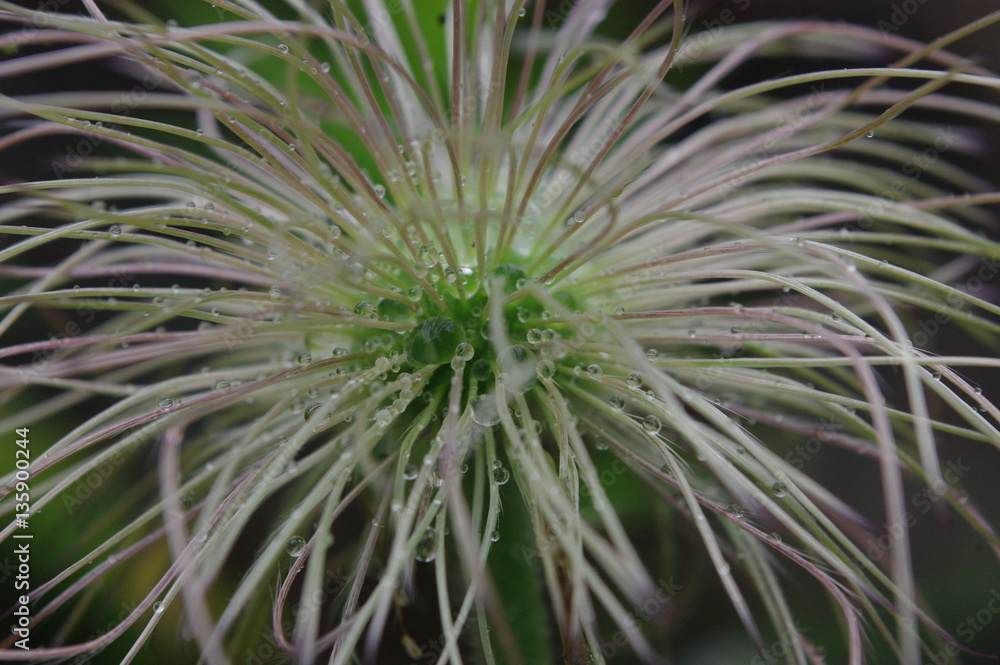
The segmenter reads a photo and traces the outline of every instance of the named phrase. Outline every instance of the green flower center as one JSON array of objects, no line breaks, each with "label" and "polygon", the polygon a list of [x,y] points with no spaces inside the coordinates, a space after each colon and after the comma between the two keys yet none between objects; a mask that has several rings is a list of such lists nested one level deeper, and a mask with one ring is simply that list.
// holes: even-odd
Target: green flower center
[{"label": "green flower center", "polygon": [[[358,301],[353,308],[357,324],[344,330],[351,336],[354,353],[386,353],[398,364],[407,364],[413,369],[450,365],[452,370],[464,369],[474,381],[487,384],[499,379],[509,392],[524,393],[535,383],[537,368],[554,366],[547,358],[548,343],[573,334],[572,326],[561,313],[577,311],[577,299],[565,289],[545,295],[545,287],[529,279],[524,269],[511,262],[498,265],[483,276],[468,268],[429,271],[425,284],[410,283],[397,273],[388,288],[397,296]],[[428,387],[450,380],[451,372],[436,372]],[[429,283],[434,293],[426,290]],[[384,330],[391,325],[393,332]]]}]

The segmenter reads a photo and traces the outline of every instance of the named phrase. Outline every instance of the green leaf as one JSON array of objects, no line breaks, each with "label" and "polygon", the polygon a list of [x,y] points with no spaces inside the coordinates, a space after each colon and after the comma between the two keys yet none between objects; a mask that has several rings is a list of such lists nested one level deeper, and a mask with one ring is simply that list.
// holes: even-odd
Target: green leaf
[{"label": "green leaf", "polygon": [[[446,49],[451,37],[446,34],[446,23],[443,19],[448,9],[449,0],[422,0],[416,13],[419,29],[426,47],[428,56],[433,65],[433,73],[441,90],[447,91],[450,78],[449,63],[450,59]],[[400,11],[393,14],[394,21],[402,43],[411,62],[411,71],[423,72],[416,40],[408,28],[405,15]],[[391,0],[390,5],[396,4]],[[422,84],[428,83],[425,79]]]},{"label": "green leaf", "polygon": [[[505,497],[499,540],[492,545],[489,564],[500,602],[515,638],[517,650],[531,665],[550,665],[555,663],[552,647],[559,639],[552,634],[551,621],[546,595],[538,592],[542,585],[540,561],[537,541],[522,497]],[[494,642],[498,663],[505,663],[504,649]]]}]

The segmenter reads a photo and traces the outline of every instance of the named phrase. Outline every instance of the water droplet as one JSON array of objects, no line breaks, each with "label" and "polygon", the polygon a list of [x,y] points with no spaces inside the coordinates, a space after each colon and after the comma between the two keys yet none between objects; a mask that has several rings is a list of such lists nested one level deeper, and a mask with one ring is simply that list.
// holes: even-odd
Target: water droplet
[{"label": "water droplet", "polygon": [[597,364],[590,364],[586,369],[587,373],[592,376],[600,376],[603,372],[601,366]]},{"label": "water droplet", "polygon": [[868,138],[872,138],[875,136],[875,132],[873,130],[869,130],[866,134],[867,139]]},{"label": "water droplet", "polygon": [[153,604],[152,608],[153,614],[161,614],[165,608],[162,602],[157,601]]},{"label": "water droplet", "polygon": [[482,426],[490,427],[494,426],[500,422],[500,417],[495,397],[491,395],[479,395],[472,402],[472,419],[478,424]]},{"label": "water droplet", "polygon": [[462,343],[458,344],[455,351],[457,357],[465,361],[469,361],[474,357],[475,353],[474,346],[463,341]]},{"label": "water droplet", "polygon": [[435,560],[436,554],[434,543],[435,536],[433,530],[428,530],[417,544],[415,554],[416,560],[422,562],[431,562]]},{"label": "water droplet", "polygon": [[625,404],[624,398],[619,395],[614,395],[609,399],[609,403],[613,409],[620,411],[624,408]]},{"label": "water droplet", "polygon": [[375,319],[377,316],[377,308],[375,304],[370,301],[365,300],[357,303],[354,308],[354,313],[359,316],[365,317],[371,319]]},{"label": "water droplet", "polygon": [[737,504],[731,504],[726,507],[726,511],[731,515],[738,519],[742,519],[746,513],[745,509],[741,505]]},{"label": "water droplet", "polygon": [[330,63],[325,61],[321,63],[320,68],[324,73],[328,73],[330,70]]},{"label": "water droplet", "polygon": [[459,344],[465,343],[465,333],[463,328],[451,319],[443,317],[434,317],[424,321],[411,330],[404,343],[404,351],[409,362],[418,367],[430,365],[439,365],[449,362],[455,354]]},{"label": "water droplet", "polygon": [[654,434],[659,432],[662,426],[661,420],[653,415],[647,415],[642,422],[643,429],[646,431]]},{"label": "water droplet", "polygon": [[282,43],[278,45],[278,50],[282,53],[288,53],[289,49],[289,48],[286,44]]},{"label": "water droplet", "polygon": [[659,358],[659,353],[657,349],[648,349],[646,352],[646,357],[650,360],[655,360]]},{"label": "water droplet", "polygon": [[636,389],[640,388],[642,385],[642,377],[637,373],[630,373],[626,378],[626,384],[630,387]]},{"label": "water droplet", "polygon": [[496,542],[500,539],[500,535],[498,530],[494,530],[491,535],[491,542]]},{"label": "water droplet", "polygon": [[543,337],[540,329],[534,328],[528,330],[526,334],[526,340],[531,344],[537,344],[541,342]]},{"label": "water droplet", "polygon": [[556,372],[556,366],[551,360],[543,359],[536,365],[536,374],[541,378],[549,379],[553,377]]},{"label": "water droplet", "polygon": [[289,556],[296,557],[300,556],[305,547],[306,543],[305,539],[298,535],[290,537],[286,544],[286,551]]},{"label": "water droplet", "polygon": [[214,385],[214,391],[224,391],[230,389],[230,382],[224,379],[219,379],[221,380],[216,381]]},{"label": "water droplet", "polygon": [[418,470],[416,466],[412,464],[406,464],[403,469],[402,475],[405,480],[411,481],[415,479],[418,474]]},{"label": "water droplet", "polygon": [[509,481],[510,475],[509,471],[505,467],[501,466],[492,470],[492,477],[495,483],[499,485],[504,485]]},{"label": "water droplet", "polygon": [[785,497],[787,493],[787,489],[785,484],[781,482],[777,482],[772,485],[772,491],[775,496],[779,498]]},{"label": "water droplet", "polygon": [[122,233],[122,229],[120,225],[114,224],[109,229],[109,235],[112,237],[119,237]]},{"label": "water droplet", "polygon": [[159,408],[164,410],[168,410],[174,406],[174,401],[169,397],[163,397],[159,399],[158,404]]},{"label": "water droplet", "polygon": [[307,406],[303,412],[305,421],[306,419],[307,421],[310,417],[321,405],[318,401]]},{"label": "water droplet", "polygon": [[417,259],[427,268],[430,269],[435,267],[440,262],[440,254],[432,247],[424,245],[419,248]]}]

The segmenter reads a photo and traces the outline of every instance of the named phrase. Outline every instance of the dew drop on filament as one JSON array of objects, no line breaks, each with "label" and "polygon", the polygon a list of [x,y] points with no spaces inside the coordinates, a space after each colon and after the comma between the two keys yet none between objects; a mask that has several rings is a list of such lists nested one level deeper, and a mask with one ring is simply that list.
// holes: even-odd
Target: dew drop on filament
[{"label": "dew drop on filament", "polygon": [[293,536],[286,542],[286,551],[289,556],[297,558],[304,550],[306,542],[301,536]]},{"label": "dew drop on filament", "polygon": [[428,563],[434,561],[436,557],[434,542],[434,532],[429,530],[417,543],[415,557],[417,561]]},{"label": "dew drop on filament", "polygon": [[502,466],[493,469],[492,475],[494,482],[498,485],[502,485],[506,484],[509,480],[510,474],[508,470]]}]

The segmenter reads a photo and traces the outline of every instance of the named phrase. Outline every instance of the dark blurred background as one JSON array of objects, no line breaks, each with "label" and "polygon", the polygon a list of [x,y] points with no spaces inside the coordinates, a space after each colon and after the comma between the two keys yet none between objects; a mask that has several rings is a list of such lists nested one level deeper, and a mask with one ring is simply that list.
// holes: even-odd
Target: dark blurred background
[{"label": "dark blurred background", "polygon": [[[880,29],[890,26],[899,30],[895,34],[923,41],[930,41],[981,18],[990,12],[1000,10],[1000,3],[993,0],[723,0],[705,0],[691,4],[694,12],[707,19],[730,7],[738,21],[777,19],[820,19],[845,22]],[[975,58],[979,64],[994,69],[1000,68],[1000,26],[994,25],[960,41],[952,48],[955,52]]]}]

